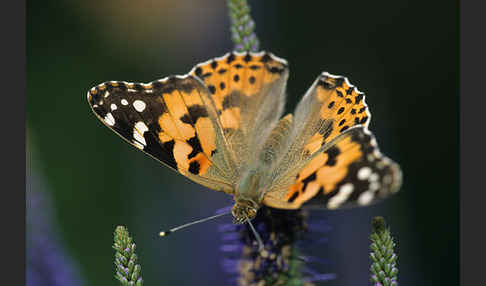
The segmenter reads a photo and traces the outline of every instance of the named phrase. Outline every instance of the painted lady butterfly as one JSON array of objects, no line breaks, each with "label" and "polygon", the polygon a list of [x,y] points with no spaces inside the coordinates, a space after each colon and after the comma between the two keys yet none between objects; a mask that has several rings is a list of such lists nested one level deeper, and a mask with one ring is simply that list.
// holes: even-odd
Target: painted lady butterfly
[{"label": "painted lady butterfly", "polygon": [[241,223],[254,217],[262,204],[275,208],[296,209],[305,206],[316,206],[333,210],[348,205],[367,205],[397,191],[401,183],[401,172],[399,166],[380,153],[374,137],[368,130],[370,115],[362,93],[349,83],[345,77],[335,76],[325,72],[318,77],[297,106],[295,112],[281,118],[285,101],[285,89],[288,76],[287,62],[267,52],[253,53],[241,53],[233,52],[197,65],[187,75],[170,77],[144,84],[113,81],[103,83],[88,91],[88,101],[93,111],[102,122],[131,144],[188,178],[211,189],[225,192],[234,196],[235,203],[232,212],[236,222]]}]

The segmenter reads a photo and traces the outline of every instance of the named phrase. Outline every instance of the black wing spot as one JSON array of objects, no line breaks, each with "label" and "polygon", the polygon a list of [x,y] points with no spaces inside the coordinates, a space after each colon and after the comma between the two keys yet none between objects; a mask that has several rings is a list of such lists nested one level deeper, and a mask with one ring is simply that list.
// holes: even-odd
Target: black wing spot
[{"label": "black wing spot", "polygon": [[208,117],[208,115],[207,111],[205,107],[201,105],[193,105],[188,107],[188,114],[185,114],[179,118],[184,123],[192,125],[194,125],[200,117]]},{"label": "black wing spot", "polygon": [[291,203],[298,197],[299,193],[297,192],[295,192],[288,200],[289,203]]},{"label": "black wing spot", "polygon": [[332,147],[331,147],[326,151],[325,152],[328,156],[328,158],[326,162],[326,165],[330,166],[334,166],[337,162],[337,158],[340,153],[341,153],[340,149],[335,146]]},{"label": "black wing spot", "polygon": [[341,87],[342,86],[344,82],[344,78],[342,77],[338,78],[335,79],[336,85],[337,87]]},{"label": "black wing spot", "polygon": [[190,159],[194,157],[198,154],[202,152],[203,152],[202,147],[199,140],[197,136],[195,136],[186,141],[192,148],[192,152],[188,155],[188,159]]},{"label": "black wing spot", "polygon": [[225,89],[225,84],[226,83],[222,82],[220,84],[220,89],[223,90]]},{"label": "black wing spot", "polygon": [[263,57],[262,57],[260,61],[263,63],[264,63],[268,62],[272,60],[270,55],[266,53],[265,53]]},{"label": "black wing spot", "polygon": [[227,61],[228,65],[229,64],[235,60],[235,55],[232,53],[228,56]]},{"label": "black wing spot", "polygon": [[194,125],[200,117],[208,117],[208,113],[206,108],[204,106],[200,105],[193,105],[188,107],[188,111],[192,119],[194,120]]},{"label": "black wing spot", "polygon": [[328,90],[333,89],[334,87],[334,85],[327,81],[326,80],[327,78],[323,79],[322,79],[318,82],[318,86],[320,86],[325,89]]},{"label": "black wing spot", "polygon": [[331,101],[328,106],[329,109],[332,109],[335,103],[334,101]]},{"label": "black wing spot", "polygon": [[255,78],[254,76],[250,76],[249,78],[249,82],[250,84],[254,84],[256,79]]},{"label": "black wing spot", "polygon": [[218,63],[217,62],[213,60],[211,63],[211,68],[216,69],[218,65]]},{"label": "black wing spot", "polygon": [[338,111],[337,114],[339,114],[343,113],[345,109],[343,108],[345,107],[341,107]]},{"label": "black wing spot", "polygon": [[246,62],[247,62],[251,61],[252,57],[248,52],[245,57],[242,59]]},{"label": "black wing spot", "polygon": [[228,70],[223,68],[219,70],[218,71],[219,74],[223,74]]},{"label": "black wing spot", "polygon": [[192,125],[193,123],[189,114],[184,114],[184,115],[180,117],[180,119],[183,123],[190,124]]},{"label": "black wing spot", "polygon": [[351,114],[354,114],[352,115],[356,114],[356,109],[353,108],[351,111]]},{"label": "black wing spot", "polygon": [[316,178],[316,172],[313,173],[304,179],[302,181],[303,185],[302,192],[305,192],[305,190],[307,186],[308,183],[314,181]]},{"label": "black wing spot", "polygon": [[343,93],[337,90],[336,91],[337,95],[340,97],[344,97]]},{"label": "black wing spot", "polygon": [[283,73],[284,69],[282,68],[276,67],[272,67],[268,69],[267,67],[267,69],[269,72],[274,74],[276,73],[280,74]]},{"label": "black wing spot", "polygon": [[200,170],[200,165],[198,161],[192,161],[189,166],[189,172],[190,172],[195,175],[198,175]]},{"label": "black wing spot", "polygon": [[342,119],[339,124],[338,126],[342,126],[345,122],[347,120],[343,119]]},{"label": "black wing spot", "polygon": [[341,127],[340,133],[341,133],[348,129],[350,127],[346,125],[346,127],[345,125],[342,129]]},{"label": "black wing spot", "polygon": [[211,93],[211,94],[215,94],[216,93],[216,89],[214,85],[208,85],[208,88]]},{"label": "black wing spot", "polygon": [[202,80],[203,79],[207,78],[208,77],[212,76],[212,72],[208,72],[201,75]]},{"label": "black wing spot", "polygon": [[202,73],[202,68],[201,67],[197,67],[195,71],[195,74],[200,77]]},{"label": "black wing spot", "polygon": [[234,80],[236,82],[240,81],[238,80],[240,79],[238,74],[234,75],[233,81]]}]

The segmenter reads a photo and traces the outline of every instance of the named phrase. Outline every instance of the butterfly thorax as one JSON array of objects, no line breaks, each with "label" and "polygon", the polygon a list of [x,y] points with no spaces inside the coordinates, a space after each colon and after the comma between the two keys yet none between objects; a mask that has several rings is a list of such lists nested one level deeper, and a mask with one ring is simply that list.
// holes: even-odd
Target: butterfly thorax
[{"label": "butterfly thorax", "polygon": [[264,170],[260,168],[249,168],[242,176],[236,188],[234,197],[235,203],[232,209],[232,213],[235,223],[244,223],[248,219],[253,219],[256,215],[257,211],[261,206],[264,193],[264,187],[263,185],[265,174]]}]

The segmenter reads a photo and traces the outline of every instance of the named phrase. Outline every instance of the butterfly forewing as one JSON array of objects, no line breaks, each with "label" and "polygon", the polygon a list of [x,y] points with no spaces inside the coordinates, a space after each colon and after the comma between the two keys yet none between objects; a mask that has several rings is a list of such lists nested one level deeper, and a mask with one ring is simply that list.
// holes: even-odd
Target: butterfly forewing
[{"label": "butterfly forewing", "polygon": [[191,76],[175,76],[145,84],[121,82],[106,82],[91,89],[88,93],[88,100],[91,107],[100,120],[131,144],[172,168],[193,180],[212,189],[232,192],[231,181],[233,176],[231,163],[219,146],[224,146],[223,132],[217,122],[217,112],[207,89],[200,80]]},{"label": "butterfly forewing", "polygon": [[229,147],[234,156],[235,161],[239,170],[244,169],[252,159],[257,159],[256,155],[262,147],[265,139],[277,123],[281,116],[285,100],[285,87],[288,76],[288,68],[285,60],[277,58],[270,53],[263,52],[259,53],[239,53],[233,52],[198,65],[190,73],[200,77],[208,87],[219,115],[219,120]]}]

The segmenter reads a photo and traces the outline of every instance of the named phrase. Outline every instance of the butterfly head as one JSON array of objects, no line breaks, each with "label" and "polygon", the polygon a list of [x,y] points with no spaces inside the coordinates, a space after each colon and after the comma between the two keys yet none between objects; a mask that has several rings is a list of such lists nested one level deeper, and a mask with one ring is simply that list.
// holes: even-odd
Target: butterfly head
[{"label": "butterfly head", "polygon": [[257,204],[250,200],[239,200],[237,201],[236,201],[232,209],[232,214],[234,219],[234,223],[239,224],[245,223],[247,220],[251,220],[252,219],[256,216],[258,208]]}]

